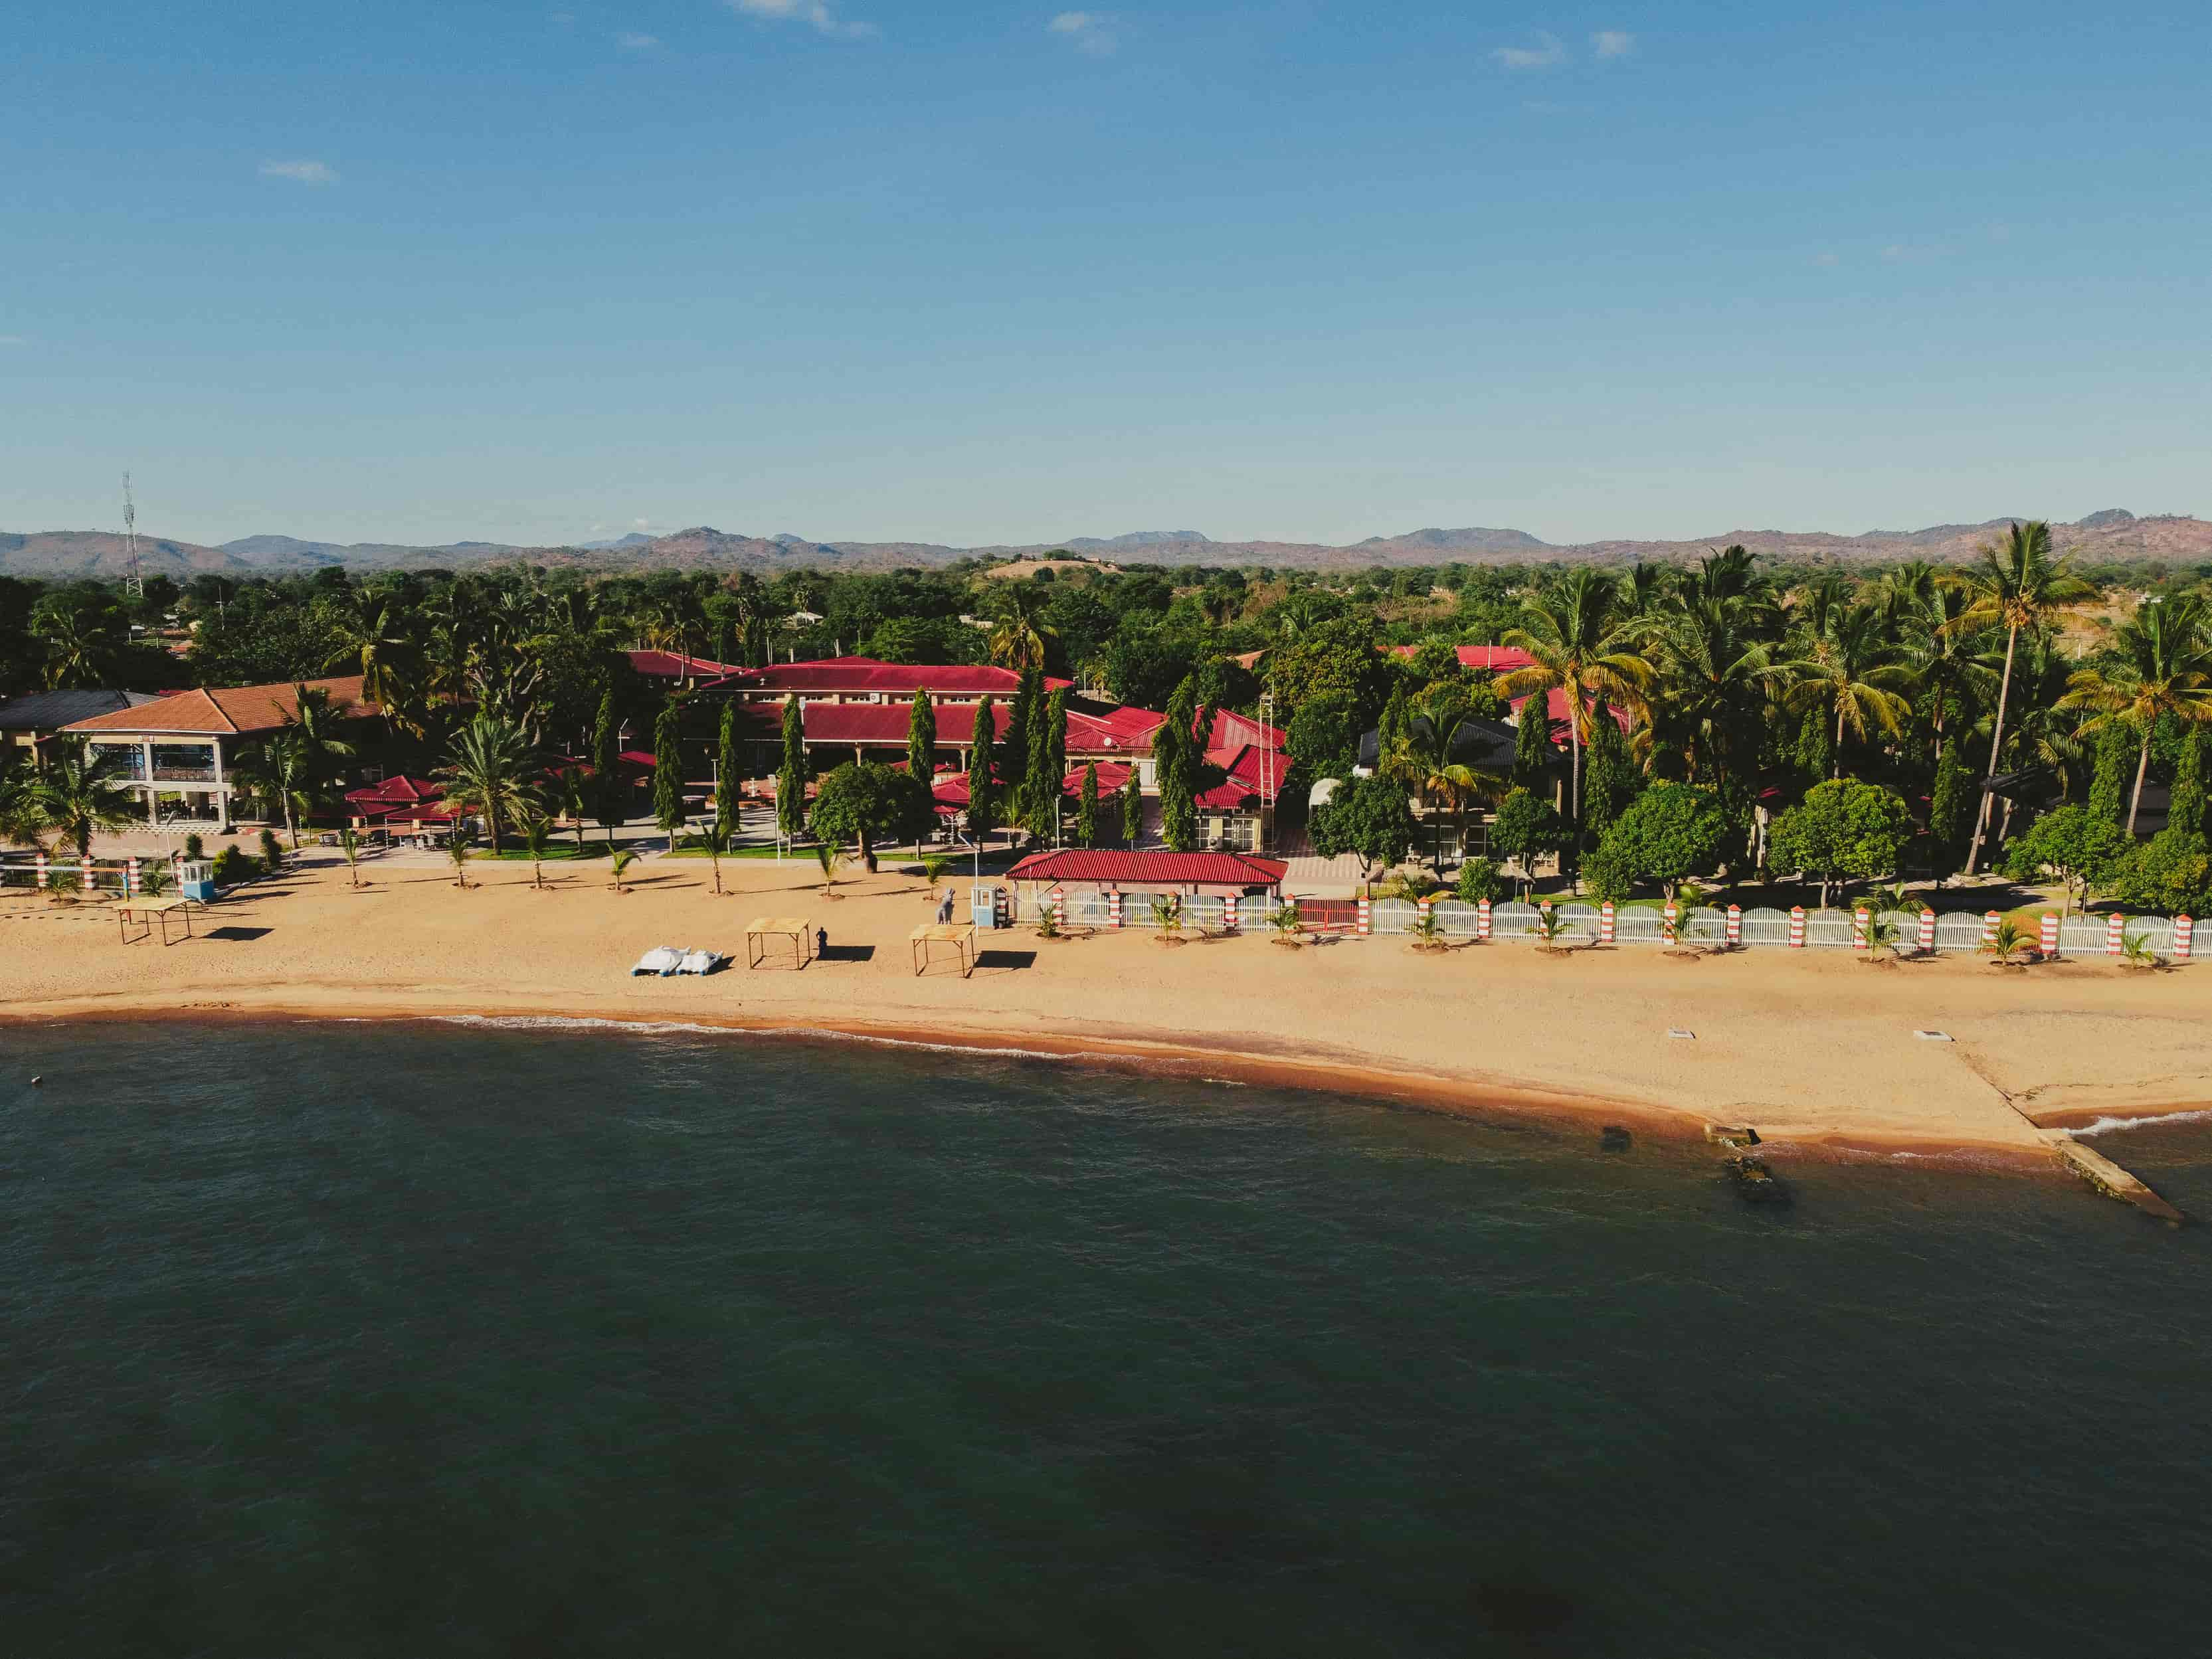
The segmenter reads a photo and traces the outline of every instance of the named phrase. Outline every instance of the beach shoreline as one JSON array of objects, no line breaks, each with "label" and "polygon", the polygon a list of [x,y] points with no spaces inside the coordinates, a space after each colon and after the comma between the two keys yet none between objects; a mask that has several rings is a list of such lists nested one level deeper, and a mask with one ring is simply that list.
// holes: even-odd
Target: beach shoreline
[{"label": "beach shoreline", "polygon": [[[0,1024],[131,1019],[551,1020],[677,1026],[1028,1056],[1360,1097],[1488,1120],[1696,1141],[1711,1124],[1749,1126],[1782,1158],[1939,1158],[2004,1168],[2051,1167],[2054,1132],[2207,1110],[2212,1073],[2189,975],[1998,975],[1968,958],[1871,975],[1843,952],[1741,952],[1689,963],[1633,947],[1553,958],[1506,943],[1429,957],[1382,938],[1292,951],[1251,936],[1165,949],[1140,930],[1045,942],[1025,927],[985,937],[986,963],[974,975],[910,974],[905,935],[927,913],[927,890],[901,871],[849,878],[830,898],[795,865],[731,860],[719,899],[700,860],[647,860],[626,895],[567,868],[541,891],[525,865],[483,866],[466,893],[430,862],[380,861],[355,890],[342,865],[308,857],[277,881],[242,889],[200,919],[191,943],[122,945],[110,906],[0,905]],[[743,968],[742,927],[755,911],[804,912],[834,934],[838,954],[800,969]],[[662,943],[702,944],[738,957],[738,965],[705,979],[628,978],[641,950]],[[1931,1024],[1949,1040],[1916,1040]]]}]

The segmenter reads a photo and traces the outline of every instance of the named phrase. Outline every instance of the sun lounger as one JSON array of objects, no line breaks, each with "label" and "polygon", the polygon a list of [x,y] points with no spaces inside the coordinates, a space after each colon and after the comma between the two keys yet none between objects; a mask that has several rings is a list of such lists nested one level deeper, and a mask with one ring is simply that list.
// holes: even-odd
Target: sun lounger
[{"label": "sun lounger", "polygon": [[679,971],[685,952],[669,947],[657,947],[646,952],[630,971],[633,976],[647,975],[667,976]]},{"label": "sun lounger", "polygon": [[730,958],[710,951],[695,950],[685,953],[677,971],[684,974],[703,975],[710,974],[726,963]]}]

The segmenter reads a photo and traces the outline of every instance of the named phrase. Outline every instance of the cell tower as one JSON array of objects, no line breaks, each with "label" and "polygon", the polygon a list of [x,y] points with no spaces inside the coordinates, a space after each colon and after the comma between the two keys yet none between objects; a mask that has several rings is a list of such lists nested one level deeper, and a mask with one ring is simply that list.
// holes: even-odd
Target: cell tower
[{"label": "cell tower", "polygon": [[143,598],[144,591],[143,574],[138,556],[135,526],[136,514],[128,471],[124,475],[124,489],[125,499],[125,517],[126,537],[126,569],[124,583],[126,593],[135,598]]}]

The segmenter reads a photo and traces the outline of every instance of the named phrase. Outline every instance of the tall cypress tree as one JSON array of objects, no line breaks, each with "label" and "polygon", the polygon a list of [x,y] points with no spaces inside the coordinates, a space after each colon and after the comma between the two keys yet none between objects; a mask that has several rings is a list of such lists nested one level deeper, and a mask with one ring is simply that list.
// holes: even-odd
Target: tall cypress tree
[{"label": "tall cypress tree", "polygon": [[2118,826],[2125,822],[2138,747],[2131,730],[2118,718],[2108,718],[2100,730],[2094,752],[2094,771],[2087,800],[2091,812]]},{"label": "tall cypress tree", "polygon": [[1817,708],[1807,711],[1802,720],[1793,757],[1803,787],[1809,788],[1828,780],[1834,758],[1829,714]]},{"label": "tall cypress tree", "polygon": [[1197,820],[1194,791],[1198,756],[1193,729],[1195,718],[1196,690],[1193,680],[1187,676],[1169,700],[1164,723],[1153,737],[1161,806],[1163,838],[1172,851],[1194,851],[1197,843]]},{"label": "tall cypress tree", "polygon": [[592,750],[592,795],[596,821],[608,831],[610,843],[627,817],[627,787],[621,775],[619,755],[619,725],[615,690],[611,684],[603,692],[595,722]]},{"label": "tall cypress tree", "polygon": [[1037,672],[1025,666],[1020,672],[1017,690],[1010,706],[1010,719],[996,760],[998,781],[1015,817],[1026,816],[1029,748],[1034,724],[1039,719],[1036,706],[1041,699]]},{"label": "tall cypress tree", "polygon": [[1140,843],[1143,829],[1143,805],[1140,781],[1137,768],[1133,764],[1119,795],[1121,810],[1121,833],[1126,846],[1133,848]]},{"label": "tall cypress tree", "polygon": [[719,727],[716,789],[716,820],[718,830],[725,836],[734,834],[737,826],[740,764],[738,743],[734,699],[725,700]]},{"label": "tall cypress tree", "polygon": [[1059,831],[1066,772],[1065,738],[1066,714],[1065,690],[1057,690],[1031,705],[1036,719],[1028,741],[1028,784],[1024,824],[1040,840],[1053,837]]},{"label": "tall cypress tree", "polygon": [[1377,769],[1388,772],[1395,763],[1395,758],[1410,738],[1413,716],[1404,681],[1401,679],[1391,691],[1380,716],[1377,731],[1378,744]]},{"label": "tall cypress tree", "polygon": [[1975,782],[1958,758],[1958,743],[1946,743],[1937,769],[1931,794],[1929,827],[1935,866],[1939,874],[1947,876],[1956,870],[1964,859],[1966,839],[1976,806]]},{"label": "tall cypress tree", "polygon": [[926,689],[917,689],[913,696],[907,742],[907,757],[909,774],[927,787],[930,785],[935,772],[934,755],[937,739],[937,726],[931,695]]},{"label": "tall cypress tree", "polygon": [[1511,781],[1516,786],[1534,793],[1542,787],[1547,779],[1553,760],[1547,708],[1547,694],[1540,689],[1522,703],[1516,732]]},{"label": "tall cypress tree", "polygon": [[1583,781],[1583,832],[1585,842],[1594,847],[1636,797],[1638,780],[1619,724],[1607,714],[1601,712],[1594,723]]},{"label": "tall cypress tree", "polygon": [[2189,833],[2202,833],[2205,830],[2207,798],[2204,775],[2204,737],[2194,729],[2185,728],[2180,736],[2180,750],[2172,782],[2168,824]]},{"label": "tall cypress tree", "polygon": [[680,716],[678,701],[672,698],[664,704],[656,721],[653,796],[656,821],[663,831],[673,836],[683,818],[683,772],[680,751]]},{"label": "tall cypress tree", "polygon": [[787,696],[781,719],[781,763],[777,776],[777,806],[779,830],[784,836],[794,838],[803,833],[805,823],[805,788],[810,769],[805,745],[803,714],[796,694]]},{"label": "tall cypress tree", "polygon": [[968,782],[969,793],[969,822],[971,839],[978,842],[997,826],[997,788],[994,776],[995,712],[993,699],[984,696],[976,708],[972,732]]},{"label": "tall cypress tree", "polygon": [[1097,838],[1098,799],[1098,778],[1096,761],[1086,761],[1079,799],[1077,841],[1085,848],[1094,847]]}]

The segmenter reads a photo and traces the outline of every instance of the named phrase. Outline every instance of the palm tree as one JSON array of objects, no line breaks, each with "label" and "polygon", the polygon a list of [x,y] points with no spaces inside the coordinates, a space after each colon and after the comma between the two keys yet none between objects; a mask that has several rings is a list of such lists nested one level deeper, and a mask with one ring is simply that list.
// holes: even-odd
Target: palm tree
[{"label": "palm tree", "polygon": [[1835,717],[1832,776],[1842,776],[1842,744],[1847,728],[1863,742],[1869,737],[1869,722],[1885,734],[1896,735],[1910,708],[1899,689],[1911,683],[1908,672],[1895,664],[1888,630],[1875,607],[1853,605],[1838,610],[1825,605],[1822,594],[1813,598],[1819,632],[1810,634],[1805,644],[1806,655],[1784,667],[1798,678],[1784,701],[1790,709],[1832,708]]},{"label": "palm tree", "polygon": [[550,824],[542,813],[532,812],[522,822],[521,832],[525,848],[532,863],[534,887],[542,890],[544,885],[542,866],[550,848]]},{"label": "palm tree", "polygon": [[586,768],[580,763],[565,765],[550,778],[552,794],[559,811],[572,821],[580,855],[585,844],[585,820],[591,812],[593,802]]},{"label": "palm tree", "polygon": [[337,775],[337,761],[354,755],[354,746],[339,736],[342,723],[348,716],[350,702],[333,698],[325,688],[295,684],[293,708],[281,716],[283,731],[300,738],[310,776],[319,782]]},{"label": "palm tree", "polygon": [[88,856],[92,838],[98,831],[125,829],[139,821],[132,793],[107,781],[115,763],[109,756],[91,760],[84,753],[55,755],[30,775],[16,811],[24,816],[23,828],[33,824],[74,847],[78,859]]},{"label": "palm tree", "polygon": [[[1501,775],[1470,767],[1454,757],[1455,742],[1463,722],[1470,717],[1466,705],[1446,696],[1428,706],[1410,725],[1395,753],[1383,758],[1389,773],[1413,786],[1427,803],[1441,802],[1453,807],[1462,844],[1465,839],[1466,807],[1470,798],[1499,795],[1508,781]],[[1441,817],[1435,820],[1432,833],[1432,868],[1441,874]]]},{"label": "palm tree", "polygon": [[[2094,587],[2072,574],[2065,562],[2052,558],[2049,526],[2045,521],[2013,522],[2003,542],[1984,548],[1983,568],[1961,578],[1972,601],[1954,625],[1960,633],[2002,625],[2008,641],[1984,783],[1997,775],[2016,647],[2021,629],[2044,623],[2065,605],[2094,597]],[[1984,788],[1964,872],[1973,875],[1986,832],[1992,797]]]},{"label": "palm tree", "polygon": [[339,639],[325,667],[332,671],[348,667],[360,675],[363,698],[381,711],[389,729],[399,722],[399,710],[410,708],[422,664],[401,596],[390,590],[361,592],[351,609],[340,613],[337,622]]},{"label": "palm tree", "polygon": [[298,817],[312,809],[318,776],[306,738],[295,729],[279,732],[245,754],[233,769],[232,776],[255,794],[278,805],[294,849],[298,848]]},{"label": "palm tree", "polygon": [[2140,733],[2138,760],[2126,829],[2134,836],[2154,729],[2163,716],[2186,726],[2212,723],[2212,638],[2208,638],[2207,615],[2199,601],[2185,596],[2145,605],[2112,635],[2112,660],[2106,667],[2090,666],[2073,674],[2059,707],[2100,711],[2082,726],[2084,735],[2117,720]]},{"label": "palm tree", "polygon": [[449,857],[455,872],[456,885],[465,890],[469,887],[465,874],[465,866],[471,856],[471,852],[460,830],[456,827],[450,837],[448,847]]},{"label": "palm tree", "polygon": [[1503,675],[1495,684],[1499,695],[1510,698],[1527,693],[1539,698],[1534,709],[1540,718],[1549,690],[1556,687],[1568,692],[1571,759],[1570,816],[1579,821],[1581,751],[1592,714],[1588,699],[1595,694],[1601,711],[1608,700],[1636,713],[1644,708],[1644,693],[1655,677],[1650,665],[1633,648],[1638,624],[1617,614],[1619,589],[1592,568],[1575,570],[1557,590],[1524,604],[1527,626],[1505,631],[1502,643],[1528,653],[1532,665]]},{"label": "palm tree", "polygon": [[358,864],[361,848],[360,838],[356,831],[349,827],[340,829],[338,835],[338,846],[349,868],[349,884],[353,888],[359,889]]},{"label": "palm tree", "polygon": [[998,617],[988,636],[988,647],[994,661],[1017,671],[1033,668],[1041,672],[1045,665],[1048,639],[1058,636],[1056,629],[1041,621],[1048,597],[1037,585],[1025,581],[1010,581],[1003,585],[998,595]]},{"label": "palm tree", "polygon": [[845,860],[841,848],[824,842],[817,844],[813,850],[823,878],[823,890],[825,896],[836,896],[830,893],[836,884],[837,872]]},{"label": "palm tree", "polygon": [[16,766],[0,757],[0,843],[37,847],[43,844],[41,838],[47,826],[44,814],[32,791],[36,772],[29,766]]},{"label": "palm tree", "polygon": [[123,632],[120,614],[109,606],[64,594],[55,594],[42,601],[33,613],[30,630],[45,646],[45,678],[48,689],[93,687],[112,683],[127,635]]},{"label": "palm tree", "polygon": [[730,849],[732,836],[719,823],[708,821],[698,833],[699,842],[708,854],[712,866],[714,890],[716,896],[721,896],[722,890],[720,878],[720,860]]},{"label": "palm tree", "polygon": [[1908,643],[1913,686],[1935,736],[1933,761],[1941,763],[1947,734],[1970,710],[1982,704],[1997,676],[1957,625],[1970,604],[1966,590],[1954,583],[1931,579],[1927,584],[1904,584],[1905,596],[1893,599],[1904,573],[1928,568],[1909,564],[1890,576],[1891,587],[1884,599],[1884,615]]},{"label": "palm tree", "polygon": [[1164,943],[1178,943],[1182,903],[1180,896],[1154,896],[1150,902],[1150,908],[1160,940]]},{"label": "palm tree", "polygon": [[613,850],[611,859],[611,885],[617,893],[626,892],[624,877],[629,868],[640,856],[634,848],[623,847]]},{"label": "palm tree", "polygon": [[446,765],[434,775],[447,781],[446,804],[483,818],[491,853],[497,855],[502,823],[519,823],[527,817],[537,799],[533,784],[534,762],[527,736],[513,721],[481,714],[457,733]]},{"label": "palm tree", "polygon": [[1648,700],[1648,749],[1680,754],[1686,780],[1711,786],[1750,775],[1767,726],[1767,712],[1787,684],[1788,672],[1777,664],[1749,607],[1740,599],[1701,597],[1650,626],[1645,634],[1657,667],[1656,692]]},{"label": "palm tree", "polygon": [[933,901],[939,884],[951,866],[951,860],[943,854],[927,854],[921,860],[921,871]]},{"label": "palm tree", "polygon": [[1296,945],[1298,942],[1302,920],[1298,904],[1295,899],[1285,899],[1277,908],[1271,920],[1278,943]]}]

